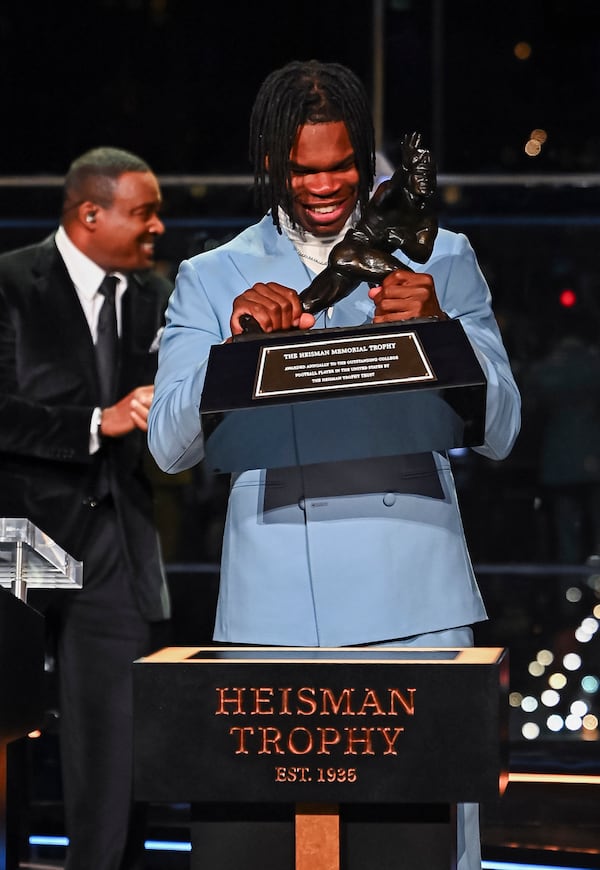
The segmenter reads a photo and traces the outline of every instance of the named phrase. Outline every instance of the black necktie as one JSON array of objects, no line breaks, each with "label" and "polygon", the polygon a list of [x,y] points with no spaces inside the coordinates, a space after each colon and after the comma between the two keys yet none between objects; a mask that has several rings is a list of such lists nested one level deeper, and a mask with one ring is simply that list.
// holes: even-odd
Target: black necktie
[{"label": "black necktie", "polygon": [[118,281],[116,276],[106,275],[97,291],[105,297],[100,311],[97,326],[96,357],[100,388],[100,400],[102,408],[111,406],[115,402],[116,378],[118,368],[119,344],[117,325],[115,294]]}]

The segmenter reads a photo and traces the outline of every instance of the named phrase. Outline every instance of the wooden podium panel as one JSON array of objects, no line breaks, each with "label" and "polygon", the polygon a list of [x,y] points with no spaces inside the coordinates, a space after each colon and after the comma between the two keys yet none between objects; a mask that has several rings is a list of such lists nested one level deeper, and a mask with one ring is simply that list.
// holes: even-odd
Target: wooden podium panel
[{"label": "wooden podium panel", "polygon": [[352,648],[211,647],[167,648],[134,663],[135,793],[138,800],[193,803],[193,867],[236,870],[243,859],[247,868],[313,870],[363,869],[371,848],[387,843],[390,864],[381,859],[378,868],[393,867],[398,848],[405,852],[407,868],[422,868],[425,848],[428,868],[450,868],[456,851],[454,804],[495,799],[507,781],[508,660],[503,648]]}]

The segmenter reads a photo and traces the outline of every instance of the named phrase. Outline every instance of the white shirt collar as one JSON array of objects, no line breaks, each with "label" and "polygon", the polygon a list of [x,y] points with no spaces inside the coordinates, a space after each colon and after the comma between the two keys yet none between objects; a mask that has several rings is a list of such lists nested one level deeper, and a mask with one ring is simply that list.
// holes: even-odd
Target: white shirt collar
[{"label": "white shirt collar", "polygon": [[327,264],[329,253],[336,243],[342,240],[346,233],[356,222],[358,218],[357,210],[351,215],[339,233],[331,236],[315,236],[310,233],[300,226],[293,226],[289,217],[283,209],[279,207],[278,214],[281,227],[292,243],[303,262],[314,272],[320,272]]},{"label": "white shirt collar", "polygon": [[[78,294],[89,301],[93,298],[106,274],[104,270],[82,252],[72,241],[61,224],[55,235],[55,241],[56,245]],[[127,285],[127,280],[125,274],[118,272],[110,272],[119,279],[116,296],[118,300],[125,290]]]}]

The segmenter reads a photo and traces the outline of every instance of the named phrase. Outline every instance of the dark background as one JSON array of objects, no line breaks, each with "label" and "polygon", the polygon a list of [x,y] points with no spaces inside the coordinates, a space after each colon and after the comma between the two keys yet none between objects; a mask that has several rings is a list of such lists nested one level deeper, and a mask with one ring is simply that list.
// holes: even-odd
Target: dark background
[{"label": "dark background", "polygon": [[[411,129],[421,130],[439,165],[439,224],[469,236],[492,291],[496,313],[524,401],[522,432],[511,457],[498,465],[470,453],[456,468],[468,540],[475,562],[544,562],[557,556],[547,493],[539,478],[544,419],[529,383],[532,370],[578,322],[595,341],[600,333],[600,275],[597,258],[600,179],[600,2],[596,0],[353,0],[322,0],[317,4],[268,0],[252,3],[197,0],[91,0],[38,5],[24,1],[0,8],[0,81],[2,85],[2,130],[0,136],[0,251],[37,241],[54,230],[60,209],[61,179],[74,156],[103,143],[128,148],[146,158],[161,178],[167,232],[157,247],[160,268],[173,279],[182,259],[228,239],[257,217],[249,184],[216,185],[214,176],[248,175],[247,136],[249,114],[258,87],[268,73],[292,59],[336,60],[352,67],[374,95],[377,70],[382,69],[384,98],[381,149],[394,164],[400,137]],[[158,475],[165,551],[170,562],[218,558],[227,486],[198,469],[175,480]],[[535,128],[546,130],[547,139],[537,157],[527,157],[524,146]],[[559,301],[565,288],[576,294],[576,306],[566,311]],[[531,52],[527,61],[516,58],[515,45],[528,42]],[[587,464],[600,468],[600,405],[597,410],[599,456]],[[185,519],[195,528],[200,515],[203,535],[182,526]],[[594,541],[585,543],[584,557],[600,550]],[[381,31],[381,52],[374,58],[375,36]]]},{"label": "dark background", "polygon": [[[92,0],[38,4],[24,1],[4,5],[0,13],[0,80],[2,84],[2,134],[0,138],[0,175],[27,173],[64,173],[71,159],[90,147],[106,143],[129,148],[144,156],[158,173],[206,173],[247,172],[247,122],[254,95],[266,73],[292,59],[337,60],[354,68],[372,94],[374,76],[373,49],[375,3],[370,0],[303,2],[207,2],[203,0]],[[436,144],[439,169],[448,172],[545,171],[598,171],[600,164],[600,124],[597,99],[600,74],[600,5],[594,0],[509,0],[505,3],[476,0],[387,0],[383,5],[384,136],[379,146],[393,159],[400,135],[409,129],[419,129]],[[522,150],[532,128],[545,128],[549,139],[537,158],[528,158]],[[521,40],[531,44],[530,60],[517,61],[512,49]]]},{"label": "dark background", "polygon": [[[597,366],[600,325],[600,276],[597,251],[600,222],[600,1],[591,0],[382,0],[382,54],[374,57],[376,0],[261,1],[203,0],[86,0],[46,3],[5,1],[0,7],[0,251],[41,239],[55,228],[60,208],[60,181],[72,159],[93,146],[112,145],[139,152],[161,177],[167,231],[160,244],[160,267],[172,277],[181,259],[220,242],[254,220],[249,186],[199,183],[189,176],[248,174],[247,135],[249,114],[258,87],[269,72],[291,60],[315,58],[350,65],[373,95],[380,61],[384,88],[382,150],[394,164],[401,135],[419,129],[437,158],[440,182],[440,224],[469,236],[493,294],[495,310],[523,398],[523,427],[512,456],[498,464],[471,452],[452,457],[468,543],[491,619],[478,627],[477,643],[511,647],[511,686],[516,693],[538,697],[543,685],[527,668],[539,649],[555,650],[557,664],[564,650],[578,649],[589,673],[600,674],[600,630],[586,646],[575,639],[576,626],[599,606],[600,595],[600,441],[600,396],[586,387],[576,390],[574,373],[563,370],[563,391],[545,408],[531,383],[540,365],[585,325],[585,344]],[[194,645],[211,637],[228,478],[206,474],[202,465],[176,476],[160,475],[151,462],[157,496],[158,522],[173,595],[175,644]],[[586,460],[590,476],[568,484],[575,501],[570,524],[579,547],[574,566],[561,550],[556,519],[556,492],[543,481],[542,444],[570,389],[573,395],[566,419],[583,419],[580,432],[598,432],[591,456],[575,438],[561,450],[566,465],[573,456]],[[511,739],[534,766],[555,771],[575,757],[576,771],[598,771],[599,732],[549,732],[542,703],[533,715],[516,705],[511,714]],[[485,843],[520,841],[513,828],[526,826],[525,841],[557,842],[535,816],[540,811],[569,845],[584,841],[560,805],[555,816],[548,801],[528,796],[505,831],[487,829]],[[57,787],[56,757],[38,741],[40,781],[34,796],[41,817]],[[546,130],[547,139],[537,157],[527,157],[524,144],[536,128]],[[565,716],[581,691],[573,681],[557,709]],[[520,732],[524,721],[538,721],[541,739],[527,743]],[[585,848],[598,850],[597,828],[585,825]],[[565,288],[576,296],[576,306],[565,311],[559,301]],[[521,41],[531,45],[529,60],[518,60],[513,49]],[[599,719],[600,694],[587,699]],[[31,184],[19,176],[57,176]]]}]

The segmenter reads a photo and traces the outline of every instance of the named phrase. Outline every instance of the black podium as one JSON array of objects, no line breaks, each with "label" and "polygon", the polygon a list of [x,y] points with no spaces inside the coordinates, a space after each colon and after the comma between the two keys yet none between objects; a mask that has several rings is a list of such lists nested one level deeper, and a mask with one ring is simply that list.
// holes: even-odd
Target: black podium
[{"label": "black podium", "polygon": [[0,870],[16,870],[18,862],[19,813],[24,762],[16,754],[18,740],[42,725],[44,714],[44,671],[45,629],[43,616],[26,603],[28,589],[80,589],[83,582],[83,564],[72,557],[26,517],[1,517],[0,522]]},{"label": "black podium", "polygon": [[41,615],[5,589],[0,588],[0,826],[0,870],[12,870],[18,866],[18,824],[15,816],[18,784],[15,780],[17,773],[10,764],[11,743],[41,725],[43,716],[44,634],[44,621]]},{"label": "black podium", "polygon": [[[456,867],[455,804],[495,799],[507,781],[506,741],[508,676],[507,654],[501,649],[333,648],[206,647],[165,649],[134,663],[135,791],[138,800],[162,802],[189,802],[193,805],[192,864],[194,870],[333,870],[362,870],[366,867],[439,870]],[[403,863],[395,862],[400,849]]]}]

